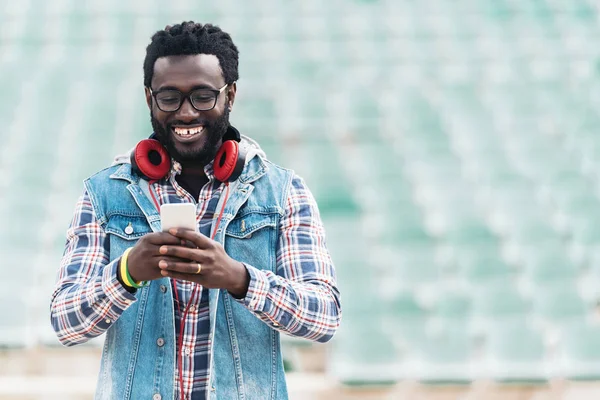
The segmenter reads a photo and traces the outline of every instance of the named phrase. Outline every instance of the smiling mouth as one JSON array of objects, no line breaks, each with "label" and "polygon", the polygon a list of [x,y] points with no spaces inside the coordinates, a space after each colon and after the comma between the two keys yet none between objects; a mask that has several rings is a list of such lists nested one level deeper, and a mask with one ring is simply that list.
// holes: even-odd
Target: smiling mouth
[{"label": "smiling mouth", "polygon": [[182,137],[189,137],[194,136],[203,132],[204,130],[204,126],[200,125],[202,126],[186,127],[173,127],[172,130],[175,134],[176,135]]},{"label": "smiling mouth", "polygon": [[195,126],[184,126],[186,127],[179,126],[175,126],[171,129],[173,133],[176,140],[181,143],[196,143],[197,139],[200,139],[204,136],[205,128],[203,125],[197,125]]}]

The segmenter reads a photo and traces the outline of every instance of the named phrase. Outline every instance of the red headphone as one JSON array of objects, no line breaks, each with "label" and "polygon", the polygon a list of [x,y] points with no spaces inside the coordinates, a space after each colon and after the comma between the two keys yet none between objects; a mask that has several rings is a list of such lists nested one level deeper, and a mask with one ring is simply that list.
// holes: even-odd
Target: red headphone
[{"label": "red headphone", "polygon": [[[155,138],[155,133],[148,139],[141,140],[136,146],[134,150],[131,154],[130,159],[133,171],[150,181],[156,181],[166,177],[171,169],[171,158],[163,145]],[[241,174],[245,165],[246,151],[240,147],[241,136],[238,130],[232,126],[229,126],[222,143],[214,159],[213,168],[215,178],[219,181],[224,183],[235,181]]]}]

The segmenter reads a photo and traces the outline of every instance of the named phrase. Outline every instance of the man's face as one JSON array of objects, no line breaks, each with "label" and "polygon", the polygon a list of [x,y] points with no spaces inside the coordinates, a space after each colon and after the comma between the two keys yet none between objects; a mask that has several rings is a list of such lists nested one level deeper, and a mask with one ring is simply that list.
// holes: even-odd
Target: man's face
[{"label": "man's face", "polygon": [[[214,158],[229,124],[229,109],[233,104],[236,89],[234,84],[229,86],[218,95],[214,108],[206,111],[199,111],[192,106],[189,99],[185,99],[178,110],[170,112],[162,111],[148,89],[146,89],[146,99],[151,112],[151,119],[153,128],[158,140],[162,143],[173,158],[184,165],[193,165],[204,166]],[[220,90],[225,84],[217,56],[208,54],[160,57],[155,63],[151,88],[154,93],[167,88],[176,89],[185,94],[199,88]]]}]

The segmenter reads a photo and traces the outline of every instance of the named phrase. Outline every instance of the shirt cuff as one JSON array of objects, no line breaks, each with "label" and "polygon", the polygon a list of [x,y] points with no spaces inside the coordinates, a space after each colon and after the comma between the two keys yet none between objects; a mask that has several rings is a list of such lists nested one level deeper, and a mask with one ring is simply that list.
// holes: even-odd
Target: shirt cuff
[{"label": "shirt cuff", "polygon": [[129,292],[119,281],[117,277],[117,272],[119,265],[120,258],[117,258],[107,265],[103,270],[102,283],[102,290],[110,302],[118,306],[119,308],[124,309],[136,300],[135,295]]},{"label": "shirt cuff", "polygon": [[240,299],[236,299],[239,303],[243,304],[251,310],[258,312],[263,312],[264,310],[266,298],[269,290],[270,284],[268,278],[264,272],[256,268],[246,264],[244,264],[250,276],[248,290],[245,297]]}]

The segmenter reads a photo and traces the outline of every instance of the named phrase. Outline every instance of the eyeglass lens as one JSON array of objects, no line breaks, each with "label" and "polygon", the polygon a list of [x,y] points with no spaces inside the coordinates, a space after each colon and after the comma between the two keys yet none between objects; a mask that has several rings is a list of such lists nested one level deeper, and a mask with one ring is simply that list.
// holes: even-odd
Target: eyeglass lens
[{"label": "eyeglass lens", "polygon": [[[160,109],[166,112],[177,110],[183,101],[184,96],[180,92],[173,90],[167,90],[157,93],[156,100]],[[212,109],[216,103],[216,96],[214,92],[210,90],[199,89],[192,92],[189,97],[194,108],[202,111]]]}]

